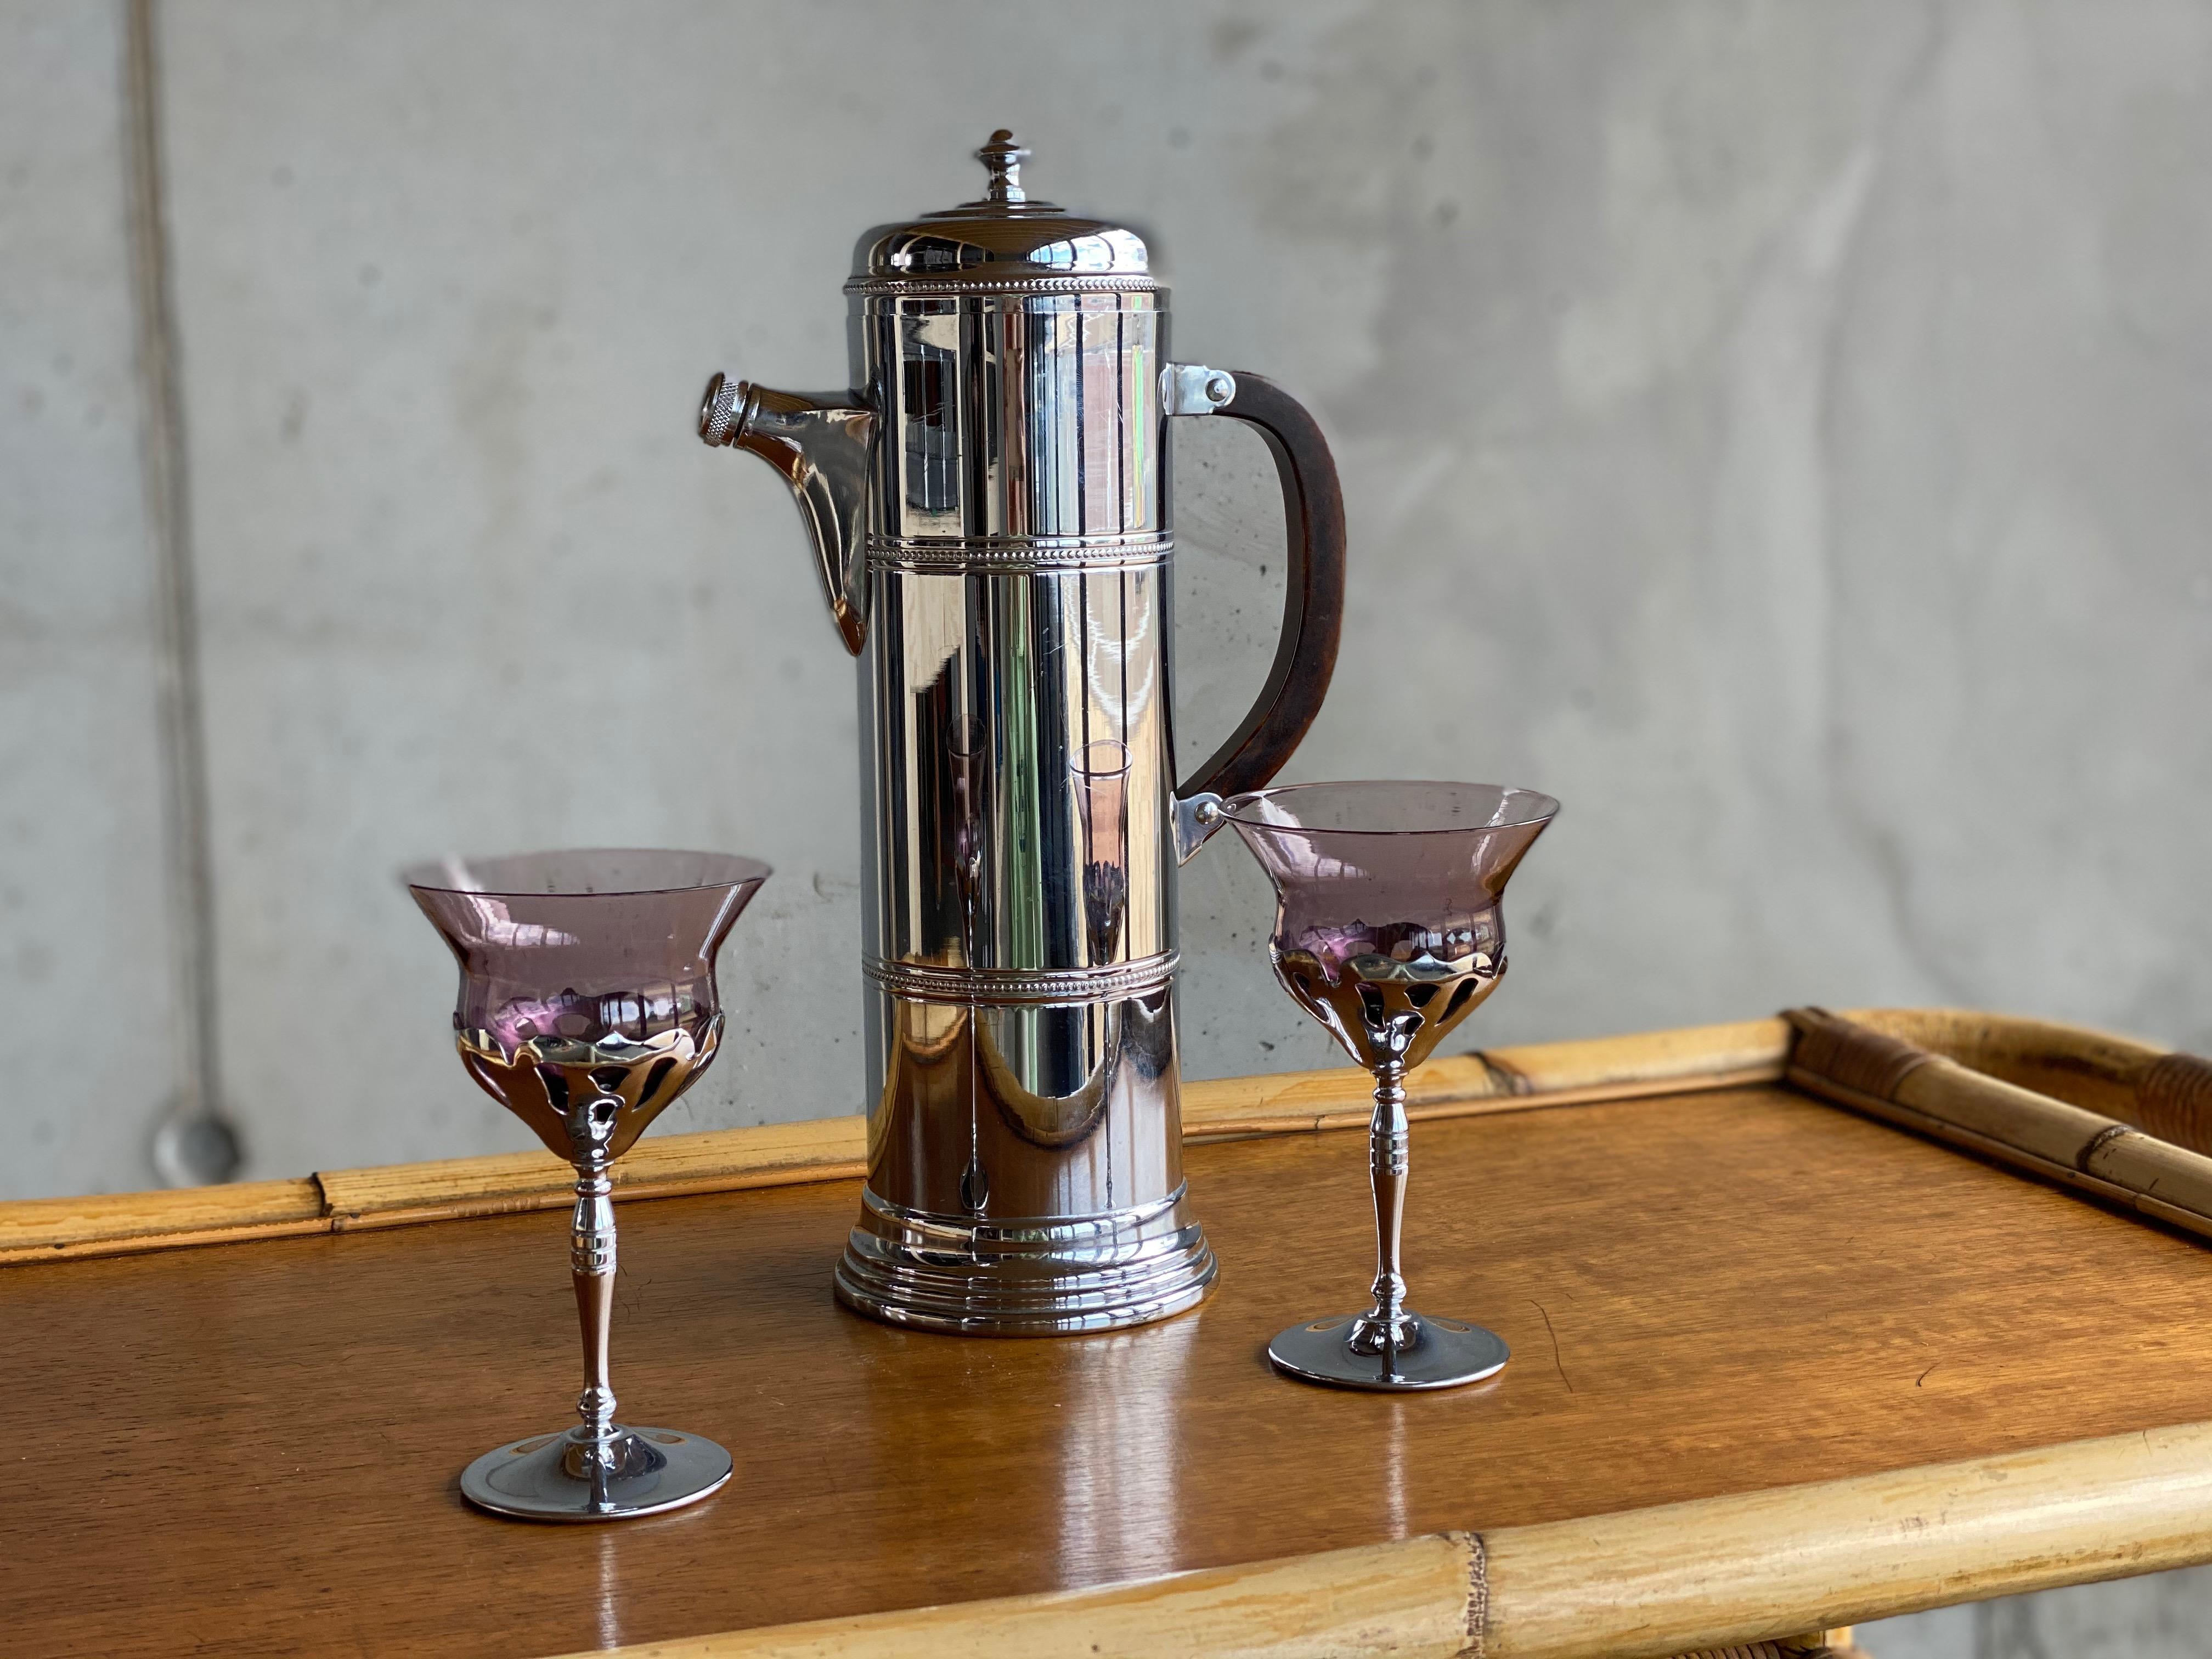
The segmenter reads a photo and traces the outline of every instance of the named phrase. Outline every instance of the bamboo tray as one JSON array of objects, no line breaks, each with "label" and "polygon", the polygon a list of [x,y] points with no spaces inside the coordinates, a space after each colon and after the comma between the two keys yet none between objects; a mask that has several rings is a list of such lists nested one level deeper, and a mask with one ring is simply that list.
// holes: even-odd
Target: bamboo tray
[{"label": "bamboo tray", "polygon": [[2212,1559],[2212,1258],[2188,1229],[2212,1226],[2212,1162],[2124,1125],[2192,1140],[2212,1067],[2071,1028],[1968,1014],[1890,1012],[1856,1018],[1948,1059],[1853,1049],[1812,1018],[1605,1040],[1463,1056],[1418,1073],[1408,1264],[1419,1305],[1492,1323],[1516,1352],[1496,1382],[1428,1397],[1334,1394],[1275,1379],[1261,1348],[1290,1317],[1358,1301],[1370,1251],[1361,1136],[1365,1079],[1341,1072],[1187,1086],[1190,1188],[1224,1265],[1220,1289],[1195,1314],[1141,1331],[1089,1340],[969,1341],[879,1328],[833,1306],[829,1276],[855,1205],[860,1120],[647,1139],[621,1168],[626,1209],[615,1380],[628,1407],[717,1437],[737,1455],[734,1482],[700,1509],[611,1528],[532,1528],[469,1511],[455,1476],[485,1446],[561,1421],[577,1383],[561,1236],[562,1167],[535,1153],[198,1192],[0,1205],[1,1287],[18,1453],[0,1560],[0,1648],[12,1655],[291,1654],[550,1656],[631,1644],[668,1659],[730,1656],[1490,1655],[1492,1659],[1814,1650],[1836,1626],[1928,1606]]}]

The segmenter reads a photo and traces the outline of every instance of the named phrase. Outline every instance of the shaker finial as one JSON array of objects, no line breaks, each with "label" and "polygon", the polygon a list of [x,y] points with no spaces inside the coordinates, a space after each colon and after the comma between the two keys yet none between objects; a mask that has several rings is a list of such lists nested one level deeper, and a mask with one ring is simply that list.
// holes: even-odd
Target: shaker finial
[{"label": "shaker finial", "polygon": [[1027,149],[1017,143],[1010,129],[998,129],[975,154],[989,173],[985,200],[994,204],[1021,204],[1026,198],[1019,179],[1020,162],[1030,154]]}]

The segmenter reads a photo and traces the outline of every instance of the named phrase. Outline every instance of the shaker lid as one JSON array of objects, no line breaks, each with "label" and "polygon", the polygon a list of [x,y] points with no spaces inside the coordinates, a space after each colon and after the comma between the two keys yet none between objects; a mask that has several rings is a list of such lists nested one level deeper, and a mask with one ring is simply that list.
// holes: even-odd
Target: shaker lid
[{"label": "shaker lid", "polygon": [[1149,274],[1147,248],[1139,236],[1127,228],[1078,216],[1027,195],[1020,181],[1020,163],[1030,153],[1001,128],[975,154],[988,172],[984,197],[908,222],[877,227],[860,239],[848,293],[1150,291],[1160,286]]}]

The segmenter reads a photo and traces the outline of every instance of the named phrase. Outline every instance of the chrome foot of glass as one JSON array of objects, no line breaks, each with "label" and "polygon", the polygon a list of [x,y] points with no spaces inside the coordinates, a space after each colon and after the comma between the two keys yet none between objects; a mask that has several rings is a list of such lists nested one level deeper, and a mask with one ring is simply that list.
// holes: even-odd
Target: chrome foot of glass
[{"label": "chrome foot of glass", "polygon": [[1410,1345],[1384,1340],[1372,1345],[1356,1340],[1366,1321],[1360,1316],[1343,1316],[1297,1325],[1278,1334],[1268,1346],[1268,1358],[1279,1371],[1298,1379],[1335,1387],[1377,1391],[1407,1391],[1443,1389],[1482,1381],[1500,1372],[1510,1355],[1504,1340],[1486,1328],[1431,1316],[1408,1314],[1414,1334]]},{"label": "chrome foot of glass", "polygon": [[462,1494],[473,1504],[495,1514],[519,1518],[578,1522],[621,1519],[663,1512],[704,1498],[729,1480],[733,1468],[731,1453],[710,1439],[659,1428],[617,1428],[602,1445],[581,1427],[512,1442],[477,1458],[461,1475]]}]

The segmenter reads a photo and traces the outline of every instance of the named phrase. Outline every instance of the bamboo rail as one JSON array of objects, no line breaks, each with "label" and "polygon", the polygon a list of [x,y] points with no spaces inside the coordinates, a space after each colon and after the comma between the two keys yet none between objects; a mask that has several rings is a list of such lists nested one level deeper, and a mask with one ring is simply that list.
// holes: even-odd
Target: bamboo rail
[{"label": "bamboo rail", "polygon": [[2203,1123],[2187,1109],[2196,1070],[2212,1071],[2190,1055],[2166,1055],[2137,1067],[2126,1106],[2130,1121],[2095,1112],[1972,1070],[1925,1048],[1817,1008],[1787,1014],[1797,1036],[1784,1077],[1792,1085],[1870,1116],[1974,1152],[2202,1236],[2212,1237],[2212,1157],[2134,1127],[2135,1121],[2157,1121],[2179,1134],[2208,1145]]},{"label": "bamboo rail", "polygon": [[[573,1196],[573,1174],[548,1152],[537,1151],[318,1173],[311,1176],[197,1189],[0,1202],[0,1266],[252,1239],[317,1234],[566,1206]],[[1794,1037],[1790,1024],[1777,1018],[1496,1049],[1432,1060],[1409,1079],[1409,1115],[1418,1121],[1700,1091],[1783,1079]],[[2212,1066],[2130,1040],[2072,1026],[1960,1011],[1875,1010],[1854,1012],[1850,1019],[2010,1083],[2212,1150]],[[641,1199],[860,1176],[865,1170],[865,1121],[852,1116],[646,1139],[614,1168],[617,1199]],[[1365,1127],[1370,1109],[1370,1081],[1351,1068],[1186,1083],[1182,1118],[1187,1141]]]},{"label": "bamboo rail", "polygon": [[1234,1656],[1236,1659],[1451,1659],[1469,1650],[1471,1588],[1480,1571],[1476,1540],[1453,1534],[1143,1580],[1118,1585],[771,1627],[605,1650],[608,1659],[1168,1659],[1168,1656]]},{"label": "bamboo rail", "polygon": [[1972,1600],[2194,1565],[2212,1556],[2212,1423],[2040,1447],[2030,1451],[1487,1533],[1486,1659],[1656,1659],[1686,1647],[1717,1647],[1772,1638],[1794,1629],[1865,1621]]},{"label": "bamboo rail", "polygon": [[[319,1233],[568,1206],[573,1200],[574,1171],[542,1149],[519,1152],[319,1173],[309,1178],[196,1189],[0,1202],[0,1265]],[[1788,1032],[1781,1020],[1766,1020],[1493,1050],[1433,1060],[1414,1076],[1408,1115],[1424,1120],[1694,1091],[1779,1079]],[[644,1139],[613,1168],[616,1199],[642,1199],[861,1176],[865,1173],[866,1121],[858,1115]],[[1184,1136],[1192,1141],[1365,1127],[1371,1106],[1370,1079],[1349,1068],[1184,1084]]]},{"label": "bamboo rail", "polygon": [[2158,1091],[2148,1080],[2161,1062],[2189,1060],[2140,1041],[2068,1024],[1960,1010],[1845,1010],[1845,1018],[1943,1055],[1976,1072],[2124,1121],[2134,1121],[2144,1108],[2144,1095]]},{"label": "bamboo rail", "polygon": [[1464,1532],[1078,1590],[743,1631],[611,1650],[619,1659],[1150,1659],[1166,1655],[1237,1656],[1238,1659],[1661,1659],[1686,1650],[1806,1653],[1804,1632],[1982,1598],[2191,1565],[2212,1556],[2212,1424],[2195,1424],[1948,1464],[1486,1532]]}]

